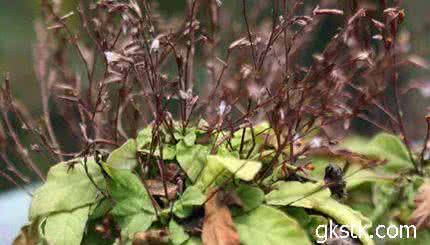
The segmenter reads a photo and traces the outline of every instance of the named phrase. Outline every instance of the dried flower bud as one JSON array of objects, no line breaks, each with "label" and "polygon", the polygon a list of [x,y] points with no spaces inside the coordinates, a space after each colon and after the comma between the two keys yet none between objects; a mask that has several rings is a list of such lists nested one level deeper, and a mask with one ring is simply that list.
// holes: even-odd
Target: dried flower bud
[{"label": "dried flower bud", "polygon": [[313,11],[313,15],[344,15],[344,11],[337,9],[320,9],[318,5],[317,5],[315,9]]},{"label": "dried flower bud", "polygon": [[41,149],[39,145],[37,144],[31,144],[30,149],[33,151],[37,152],[41,152]]},{"label": "dried flower bud", "polygon": [[243,37],[245,38],[241,38],[237,40],[232,43],[231,44],[229,47],[230,50],[236,48],[240,48],[248,46],[252,45],[251,44],[250,42],[247,38]]},{"label": "dried flower bud", "polygon": [[382,30],[385,28],[385,24],[384,24],[381,22],[374,19],[371,19],[372,23],[377,29],[381,31]]}]

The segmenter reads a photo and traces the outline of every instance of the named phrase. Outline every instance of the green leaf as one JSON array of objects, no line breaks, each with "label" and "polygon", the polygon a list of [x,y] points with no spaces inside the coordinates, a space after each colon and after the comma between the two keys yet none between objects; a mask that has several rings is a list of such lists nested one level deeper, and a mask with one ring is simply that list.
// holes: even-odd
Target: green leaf
[{"label": "green leaf", "polygon": [[304,208],[298,207],[287,206],[282,209],[282,211],[283,211],[289,216],[295,219],[303,228],[307,227],[307,226],[311,220],[310,216],[309,215]]},{"label": "green leaf", "polygon": [[[84,163],[83,159],[76,159],[77,162],[72,169],[71,162],[62,162],[55,165],[49,170],[47,180],[44,185],[43,185],[34,192],[29,215],[30,219],[32,220],[40,216],[45,216],[53,212],[71,211],[75,209],[95,202],[98,191],[88,177],[83,166]],[[100,188],[105,188],[105,182],[99,166],[95,162],[93,158],[88,158],[87,161],[88,170],[89,174]]]},{"label": "green leaf", "polygon": [[190,147],[194,145],[197,137],[196,134],[197,133],[193,130],[189,132],[188,132],[183,139],[184,144]]},{"label": "green leaf", "polygon": [[[176,145],[164,145],[163,148],[163,160],[174,160],[176,156]],[[152,156],[160,157],[160,151],[158,145],[152,154]],[[150,150],[148,149],[144,149],[140,152],[147,154],[150,154]]]},{"label": "green leaf", "polygon": [[371,147],[375,147],[376,151],[375,154],[379,154],[389,161],[385,166],[387,168],[394,171],[396,170],[403,169],[408,167],[412,167],[412,163],[409,157],[408,151],[405,146],[399,138],[393,135],[388,134],[384,133],[381,133],[374,138],[370,143]]},{"label": "green leaf", "polygon": [[174,145],[164,145],[163,148],[163,160],[171,160],[175,159],[176,155],[176,146]]},{"label": "green leaf", "polygon": [[296,221],[278,209],[263,205],[252,211],[233,219],[242,244],[247,245],[271,244],[275,245],[288,244],[311,244],[305,232]]},{"label": "green leaf", "polygon": [[61,212],[52,214],[47,218],[45,228],[45,237],[49,244],[62,245],[80,245],[83,237],[85,226],[88,218],[89,206],[86,206],[70,212]]},{"label": "green leaf", "polygon": [[335,219],[337,223],[349,226],[347,227],[354,227],[351,231],[353,234],[359,236],[359,238],[364,245],[373,245],[374,243],[369,234],[360,231],[371,227],[371,223],[369,219],[364,216],[359,212],[354,210],[346,205],[342,204],[331,198],[323,199],[325,198],[317,198],[313,200],[313,205],[310,207],[305,202],[299,201],[292,204],[294,206],[298,206],[303,207],[308,206],[308,208],[314,209],[327,215]]},{"label": "green leaf", "polygon": [[31,225],[31,229],[33,229],[37,230],[38,234],[40,239],[39,242],[44,241],[46,241],[44,228],[46,223],[47,218],[46,216],[44,217],[38,218],[38,219],[33,221],[32,225],[33,225],[34,223],[34,227],[32,226]]},{"label": "green leaf", "polygon": [[[394,243],[388,243],[390,244],[409,245],[426,244],[430,244],[430,231],[426,230],[421,230],[417,231],[416,238],[412,238],[414,233],[413,233],[412,229],[409,229],[410,231],[408,235],[408,229],[401,229],[401,232],[402,230],[404,234],[402,234],[402,239],[397,238]],[[409,234],[409,238],[408,236]]]},{"label": "green leaf", "polygon": [[133,239],[135,233],[138,232],[143,232],[149,229],[152,223],[156,220],[156,216],[152,213],[151,213],[143,211],[140,213],[136,214],[117,218],[118,223],[121,229],[121,237],[124,239]]},{"label": "green leaf", "polygon": [[401,140],[401,139],[396,136],[389,134],[385,133],[381,133],[374,137],[371,142],[371,145],[376,146],[377,146],[386,153],[393,155],[401,159],[408,161],[410,160],[409,157],[408,152],[406,147]]},{"label": "green leaf", "polygon": [[95,226],[93,225],[91,226],[90,226],[85,230],[87,230],[83,238],[81,245],[110,245],[114,244],[115,241],[112,239],[108,237],[105,237],[105,235],[96,231],[95,230]]},{"label": "green leaf", "polygon": [[192,182],[195,182],[202,170],[206,161],[206,158],[209,153],[209,149],[205,146],[201,145],[194,145],[191,147],[187,146],[182,140],[176,146],[176,158],[179,164],[184,171]]},{"label": "green leaf", "polygon": [[178,224],[172,219],[169,224],[169,232],[170,238],[172,242],[174,245],[178,245],[182,244],[187,241],[190,237],[189,236],[185,231],[183,227]]},{"label": "green leaf", "polygon": [[242,184],[236,190],[236,194],[238,195],[242,202],[243,206],[243,211],[247,212],[252,210],[260,206],[263,202],[265,198],[264,193],[260,188]]},{"label": "green leaf", "polygon": [[227,143],[220,145],[217,150],[216,155],[226,157],[240,158],[239,153],[237,150],[231,150]]},{"label": "green leaf", "polygon": [[350,167],[350,168],[345,175],[346,177],[347,175],[346,182],[346,186],[347,190],[350,190],[364,183],[370,182],[379,183],[377,184],[391,183],[395,180],[397,176],[390,175],[381,173],[378,173],[369,169],[361,169],[359,170],[357,165],[357,168]]},{"label": "green leaf", "polygon": [[306,226],[307,232],[312,236],[315,241],[319,240],[316,233],[317,228],[322,225],[323,226],[327,226],[327,228],[329,224],[329,220],[325,217],[320,215],[309,215],[309,221],[307,225]]},{"label": "green leaf", "polygon": [[[399,197],[400,192],[400,188],[395,185],[389,184],[383,185],[372,185],[372,196],[373,208],[371,212],[367,215],[371,220],[375,222],[382,221],[383,217],[387,217],[387,212],[389,212],[391,207],[393,203],[397,202]],[[405,199],[403,202],[407,202]]]},{"label": "green leaf", "polygon": [[173,209],[174,214],[178,217],[180,218],[184,218],[190,215],[193,207],[202,205],[206,199],[206,196],[202,193],[200,189],[194,186],[191,186],[186,189],[182,195],[175,203]]},{"label": "green leaf", "polygon": [[146,231],[151,226],[152,222],[156,219],[153,206],[149,196],[145,188],[139,178],[131,172],[127,170],[119,170],[111,169],[112,179],[108,181],[108,189],[112,197],[116,203],[114,207],[111,211],[111,213],[119,224],[121,228],[121,236],[125,239],[132,239],[135,232]]},{"label": "green leaf", "polygon": [[[139,131],[139,132],[136,139],[137,151],[148,154],[150,153],[152,140],[152,130],[153,130],[151,126],[149,126]],[[176,145],[164,144],[163,147],[163,160],[171,160],[175,159],[176,153]],[[152,154],[155,156],[160,156],[160,150],[158,144],[155,148],[154,152]],[[166,137],[168,136],[167,134]]]},{"label": "green leaf", "polygon": [[273,205],[280,205],[282,206],[287,205],[316,210],[336,220],[336,222],[343,225],[347,225],[354,228],[351,232],[359,237],[363,244],[374,244],[368,233],[362,234],[359,229],[363,229],[371,227],[371,222],[359,212],[354,210],[347,206],[338,202],[330,197],[330,191],[326,189],[321,190],[321,184],[304,183],[291,181],[293,182],[279,182],[275,184],[275,190],[266,195],[266,203]]},{"label": "green leaf", "polygon": [[107,165],[115,169],[126,169],[130,170],[134,169],[137,164],[136,153],[137,152],[136,145],[136,141],[133,139],[129,139],[120,147],[112,151],[109,156],[107,160]]},{"label": "green leaf", "polygon": [[112,179],[108,181],[108,189],[113,199],[117,202],[112,212],[115,215],[121,216],[125,216],[137,213],[142,210],[153,213],[154,211],[150,198],[145,188],[140,180],[136,175],[131,172],[127,170],[119,170],[111,169]]},{"label": "green leaf", "polygon": [[288,206],[282,209],[282,210],[286,212],[287,214],[288,215],[298,221],[302,228],[305,229],[309,237],[311,238],[312,242],[314,242],[318,240],[317,234],[316,233],[316,229],[317,229],[319,225],[326,225],[330,222],[329,221],[326,217],[319,215],[308,214],[304,208]]},{"label": "green leaf", "polygon": [[152,128],[153,127],[149,126],[139,131],[139,132],[136,139],[137,150],[140,151],[141,151],[145,149],[149,150],[151,142],[152,142]]},{"label": "green leaf", "polygon": [[[140,197],[130,197],[117,202],[113,209],[112,209],[110,213],[115,216],[126,216],[135,214],[139,213],[143,210],[150,212],[154,211],[153,210],[150,202],[147,201],[147,200]],[[151,206],[146,206],[149,204]]]},{"label": "green leaf", "polygon": [[190,238],[182,245],[201,245],[203,244],[201,239],[198,237],[194,237],[194,236]]},{"label": "green leaf", "polygon": [[97,219],[105,215],[108,211],[112,209],[112,204],[110,200],[105,198],[96,203],[92,204],[90,207],[89,215],[89,219]]},{"label": "green leaf", "polygon": [[[266,122],[264,122],[254,126],[253,129],[255,140],[257,145],[263,144],[265,140],[265,137],[262,137],[262,133],[265,132],[265,134],[269,134],[271,132],[270,127],[270,125]],[[239,148],[242,142],[243,128],[234,132],[233,137],[231,140],[231,143],[232,147],[236,149]],[[247,127],[245,131],[244,140],[245,143],[248,143],[252,141],[252,133],[251,128]],[[257,148],[259,147],[254,147]]]},{"label": "green leaf", "polygon": [[371,156],[379,157],[387,160],[387,163],[382,167],[388,171],[396,173],[399,171],[404,170],[413,166],[406,148],[402,141],[396,136],[389,134],[385,133],[381,133],[376,136],[369,142],[366,140],[359,138],[351,138],[342,143],[343,146],[355,152]]}]

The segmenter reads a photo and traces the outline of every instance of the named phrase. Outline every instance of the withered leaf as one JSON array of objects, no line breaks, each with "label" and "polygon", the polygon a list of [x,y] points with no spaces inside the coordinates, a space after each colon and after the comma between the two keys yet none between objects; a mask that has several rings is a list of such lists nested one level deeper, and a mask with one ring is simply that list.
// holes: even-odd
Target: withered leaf
[{"label": "withered leaf", "polygon": [[30,225],[27,225],[23,227],[22,226],[20,234],[17,236],[13,242],[13,245],[36,245],[39,239],[38,235],[34,228],[32,230]]},{"label": "withered leaf", "polygon": [[313,14],[316,15],[344,15],[344,11],[337,9],[324,9],[320,8],[317,4],[317,7],[313,10]]},{"label": "withered leaf", "polygon": [[169,239],[168,234],[165,230],[161,229],[159,230],[150,230],[143,232],[139,232],[135,233],[133,240],[132,245],[158,245],[167,244]]},{"label": "withered leaf", "polygon": [[208,245],[239,245],[240,243],[239,237],[235,228],[233,222],[230,212],[227,206],[222,199],[222,192],[215,189],[208,192],[208,196],[209,200],[205,203],[205,214],[202,235],[203,244]]},{"label": "withered leaf", "polygon": [[430,183],[425,183],[420,187],[419,191],[416,195],[415,200],[414,199],[416,208],[415,209],[411,215],[409,222],[410,223],[417,226],[417,228],[430,228]]},{"label": "withered leaf", "polygon": [[312,149],[307,153],[313,156],[329,157],[346,161],[359,164],[364,167],[373,167],[387,163],[383,159],[373,156],[368,156],[350,151],[346,149],[334,146],[323,146],[321,147]]},{"label": "withered leaf", "polygon": [[251,43],[250,42],[247,38],[243,37],[244,38],[241,38],[237,40],[230,44],[229,48],[230,50],[236,48],[240,47],[239,48],[243,47],[250,46]]},{"label": "withered leaf", "polygon": [[172,199],[175,198],[177,193],[178,189],[176,185],[170,182],[166,181],[166,188],[165,190],[164,186],[163,181],[154,179],[148,179],[150,180],[145,180],[145,182],[148,188],[150,193],[155,196],[159,196],[166,197],[166,191],[167,188],[167,193],[168,199]]}]

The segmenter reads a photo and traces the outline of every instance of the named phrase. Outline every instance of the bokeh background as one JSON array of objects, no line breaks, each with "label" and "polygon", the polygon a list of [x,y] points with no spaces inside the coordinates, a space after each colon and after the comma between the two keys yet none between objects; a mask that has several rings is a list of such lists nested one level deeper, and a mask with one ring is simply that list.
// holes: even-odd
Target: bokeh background
[{"label": "bokeh background", "polygon": [[[31,113],[36,116],[41,113],[39,86],[33,68],[33,51],[35,40],[34,22],[38,18],[40,9],[38,0],[0,0],[0,74],[1,80],[6,72],[10,72],[13,94],[29,108]],[[30,197],[22,191],[14,189],[10,183],[0,178],[0,244],[10,244],[19,227],[27,220],[27,209]],[[426,0],[403,1],[406,15],[405,23],[403,28],[408,31],[404,37],[410,39],[410,49],[419,56],[430,61],[430,1]],[[408,132],[413,138],[419,140],[425,131],[425,122],[423,118],[428,112],[430,89],[430,85],[428,89],[414,90],[403,96],[402,101],[407,121]],[[403,84],[413,81],[418,81],[430,84],[429,71],[424,69],[412,69],[402,71],[401,80]],[[185,0],[158,0],[160,12],[166,15],[174,15],[179,13],[185,5]],[[322,47],[328,39],[324,37],[327,32],[333,33],[337,28],[328,21],[324,22],[316,34],[315,51]],[[356,134],[370,134],[373,129],[366,124],[356,122]],[[65,0],[63,8],[72,10],[76,4],[76,0]],[[223,0],[227,8],[230,0]],[[60,124],[53,127],[61,128]],[[0,169],[5,165],[0,163]],[[266,1],[264,0],[251,0],[255,1]],[[39,166],[44,164],[39,162]]]}]

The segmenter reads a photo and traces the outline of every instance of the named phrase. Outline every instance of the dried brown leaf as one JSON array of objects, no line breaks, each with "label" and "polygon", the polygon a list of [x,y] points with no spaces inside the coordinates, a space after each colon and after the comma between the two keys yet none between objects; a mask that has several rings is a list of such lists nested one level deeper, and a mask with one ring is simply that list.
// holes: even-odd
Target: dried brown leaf
[{"label": "dried brown leaf", "polygon": [[168,242],[168,234],[165,230],[161,229],[159,230],[150,230],[143,232],[137,232],[134,236],[132,244],[135,245],[158,245],[167,244]]},{"label": "dried brown leaf", "polygon": [[12,244],[15,245],[33,245],[37,244],[39,239],[37,233],[34,228],[32,230],[30,226],[25,226],[21,228],[21,232],[20,233],[15,239]]},{"label": "dried brown leaf", "polygon": [[415,200],[415,204],[416,208],[415,209],[411,215],[409,222],[411,224],[416,225],[417,228],[430,228],[430,183],[425,183],[420,187],[419,191],[416,195]]},{"label": "dried brown leaf", "polygon": [[155,196],[160,196],[165,197],[166,195],[166,190],[167,190],[168,199],[171,199],[175,198],[177,193],[178,189],[176,185],[166,181],[166,189],[164,187],[163,181],[154,179],[148,179],[150,180],[145,180],[145,182],[148,188],[150,193]]},{"label": "dried brown leaf", "polygon": [[208,245],[239,245],[240,243],[239,237],[234,226],[232,218],[229,210],[227,206],[224,202],[222,198],[222,191],[213,190],[209,191],[208,195],[209,199],[205,205],[205,214],[202,235],[203,244]]}]

